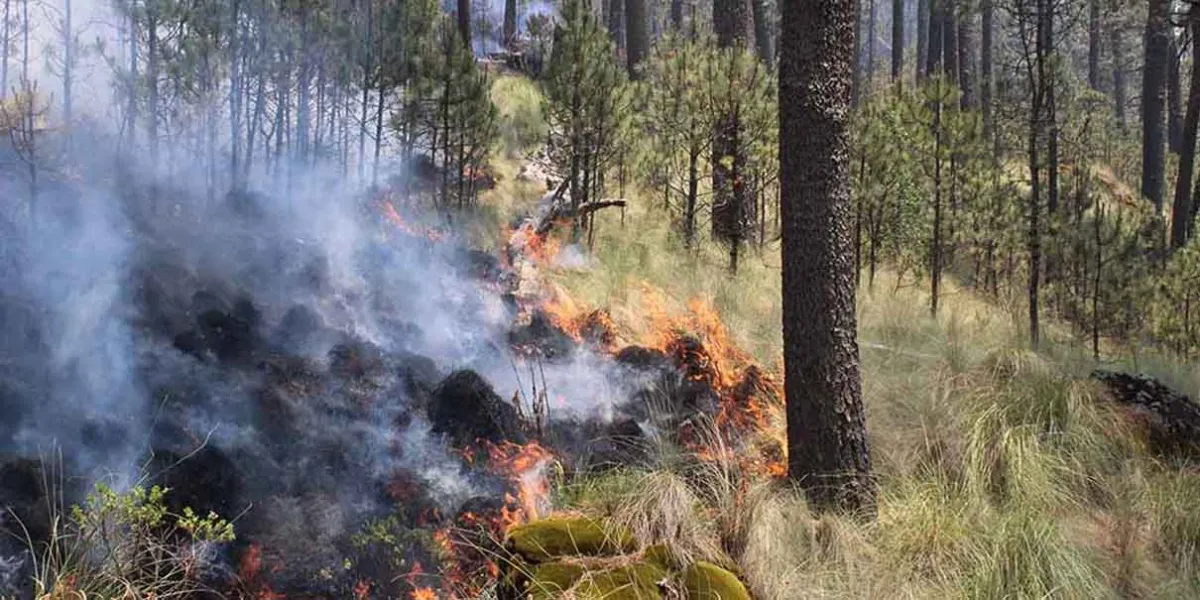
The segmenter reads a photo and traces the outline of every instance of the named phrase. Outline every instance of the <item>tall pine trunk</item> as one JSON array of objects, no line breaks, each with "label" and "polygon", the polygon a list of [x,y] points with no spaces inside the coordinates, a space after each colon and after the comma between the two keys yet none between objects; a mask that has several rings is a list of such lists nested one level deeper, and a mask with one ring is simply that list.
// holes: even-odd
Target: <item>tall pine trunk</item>
[{"label": "tall pine trunk", "polygon": [[1144,42],[1145,51],[1144,55],[1142,97],[1142,195],[1152,203],[1157,214],[1162,214],[1164,197],[1165,143],[1164,120],[1166,78],[1169,64],[1168,13],[1169,0],[1149,0]]},{"label": "tall pine trunk", "polygon": [[631,79],[637,79],[640,73],[639,66],[647,55],[650,43],[649,26],[649,18],[647,12],[647,0],[624,0],[625,9],[627,60],[627,68]]},{"label": "tall pine trunk", "polygon": [[1195,179],[1194,174],[1197,134],[1200,124],[1200,50],[1195,42],[1196,35],[1200,34],[1200,8],[1190,8],[1187,18],[1192,34],[1192,67],[1186,113],[1184,118],[1179,163],[1179,171],[1176,186],[1172,215],[1171,244],[1176,249],[1183,247],[1190,238],[1192,226],[1191,217],[1196,200],[1192,193],[1192,186]]},{"label": "tall pine trunk", "polygon": [[994,110],[993,103],[994,87],[993,64],[993,42],[995,13],[994,0],[981,0],[981,53],[980,76],[980,100],[983,116],[984,132],[990,137],[994,129]]},{"label": "tall pine trunk", "polygon": [[929,42],[929,30],[931,6],[932,0],[917,0],[917,31],[916,54],[916,79],[919,85],[928,75],[927,64],[927,58]]},{"label": "tall pine trunk", "polygon": [[1170,42],[1168,51],[1169,61],[1167,82],[1168,144],[1171,151],[1178,154],[1182,146],[1183,108],[1181,74],[1182,67],[1180,53],[1175,35],[1170,32],[1169,37]]},{"label": "tall pine trunk", "polygon": [[760,58],[769,66],[774,66],[775,55],[774,40],[770,12],[766,0],[751,0],[753,13],[755,39],[757,52]]},{"label": "tall pine trunk", "polygon": [[818,510],[870,511],[874,504],[874,486],[861,392],[850,226],[849,143],[848,122],[851,63],[855,60],[851,38],[855,25],[854,0],[790,0],[783,2],[779,96],[780,116],[781,195],[783,215],[783,324],[789,477],[804,489],[811,505]]},{"label": "tall pine trunk", "polygon": [[901,81],[904,58],[905,34],[905,0],[893,0],[892,23],[891,79],[894,83]]},{"label": "tall pine trunk", "polygon": [[1119,129],[1123,132],[1127,129],[1127,106],[1128,98],[1125,59],[1124,32],[1118,14],[1122,5],[1120,0],[1110,0],[1110,11],[1113,15],[1113,20],[1109,23],[1110,46],[1113,68],[1113,89],[1114,115]]},{"label": "tall pine trunk", "polygon": [[1100,0],[1089,0],[1088,31],[1088,82],[1091,89],[1097,91],[1101,90],[1100,79],[1100,61],[1101,13]]}]

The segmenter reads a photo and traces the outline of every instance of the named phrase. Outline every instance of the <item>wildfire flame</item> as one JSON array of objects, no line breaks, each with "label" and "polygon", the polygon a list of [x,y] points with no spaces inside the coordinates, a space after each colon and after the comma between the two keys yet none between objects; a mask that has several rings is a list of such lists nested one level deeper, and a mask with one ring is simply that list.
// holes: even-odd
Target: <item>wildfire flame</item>
[{"label": "wildfire flame", "polygon": [[417,237],[424,237],[433,242],[439,242],[443,241],[445,237],[443,233],[435,229],[429,228],[421,229],[408,223],[399,213],[396,209],[394,204],[389,200],[385,199],[380,201],[380,207],[386,219],[400,231],[410,236]]}]

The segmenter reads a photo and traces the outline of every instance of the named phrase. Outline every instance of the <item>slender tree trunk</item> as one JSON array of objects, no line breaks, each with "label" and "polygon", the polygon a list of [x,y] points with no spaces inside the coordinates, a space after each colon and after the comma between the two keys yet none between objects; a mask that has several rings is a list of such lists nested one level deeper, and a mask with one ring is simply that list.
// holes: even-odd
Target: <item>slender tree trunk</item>
[{"label": "slender tree trunk", "polygon": [[893,83],[901,82],[903,64],[904,60],[905,32],[905,0],[892,0],[893,9],[892,16],[892,41],[891,64],[891,79]]},{"label": "slender tree trunk", "polygon": [[517,0],[505,0],[504,8],[503,27],[503,43],[506,48],[511,48],[516,41],[517,33]]},{"label": "slender tree trunk", "polygon": [[232,179],[232,186],[235,190],[240,188],[240,164],[241,120],[242,113],[241,106],[242,100],[241,61],[242,63],[241,29],[239,24],[240,14],[240,0],[232,0],[232,30],[230,34],[230,94],[229,98],[230,106],[230,133],[231,137],[230,172]]},{"label": "slender tree trunk", "polygon": [[981,58],[980,81],[980,102],[983,114],[983,119],[985,134],[990,138],[994,130],[994,113],[993,100],[994,86],[993,63],[993,37],[995,13],[994,0],[981,0]]},{"label": "slender tree trunk", "polygon": [[854,60],[852,64],[851,95],[851,107],[859,107],[862,96],[863,79],[862,68],[863,57],[862,48],[863,40],[862,21],[861,17],[862,11],[861,0],[855,0],[854,5],[855,20],[853,33],[854,51]]},{"label": "slender tree trunk", "polygon": [[[738,170],[745,162],[745,153],[741,139],[741,124],[737,106],[726,105],[718,107],[712,149],[712,225],[714,237],[731,246],[731,269],[737,257],[732,247],[740,245],[744,228],[746,194],[744,183],[738,180]],[[745,50],[753,34],[752,12],[749,0],[714,0],[712,14],[720,16],[714,23],[718,47],[739,50],[727,55],[729,60],[735,62],[728,67],[733,70],[742,59],[741,50]],[[731,104],[736,95],[734,90],[727,90]]]},{"label": "slender tree trunk", "polygon": [[683,0],[670,0],[670,22],[676,33],[682,33],[684,29],[683,27],[684,7]]},{"label": "slender tree trunk", "polygon": [[855,59],[852,40],[855,19],[854,0],[789,0],[782,3],[783,25],[779,98],[782,207],[783,211],[783,285],[784,349],[789,477],[804,489],[812,506],[818,510],[871,511],[874,504],[874,486],[861,392],[850,231],[849,140],[847,119],[852,65]]},{"label": "slender tree trunk", "polygon": [[64,54],[62,78],[63,95],[62,104],[64,121],[70,126],[73,122],[73,98],[72,89],[75,54],[74,31],[72,20],[72,0],[64,0],[64,12],[63,41]]},{"label": "slender tree trunk", "polygon": [[1114,115],[1119,129],[1124,132],[1128,126],[1126,113],[1128,100],[1125,63],[1124,33],[1119,19],[1116,15],[1121,8],[1121,0],[1110,0],[1110,11],[1114,14],[1114,18],[1109,27],[1110,42],[1113,67],[1113,91]]},{"label": "slender tree trunk", "polygon": [[626,27],[627,67],[630,78],[635,80],[640,78],[640,64],[648,54],[650,42],[649,29],[649,18],[647,12],[647,0],[624,0],[625,6]]},{"label": "slender tree trunk", "polygon": [[626,24],[625,11],[626,9],[624,0],[610,0],[610,9],[608,17],[608,27],[609,33],[613,40],[615,48],[620,57],[626,50]]},{"label": "slender tree trunk", "polygon": [[925,71],[927,77],[933,77],[939,74],[944,69],[943,58],[943,47],[945,40],[942,28],[944,22],[942,18],[942,3],[948,0],[929,0],[930,4],[928,16],[927,41],[927,54],[924,58],[926,65]]},{"label": "slender tree trunk", "polygon": [[751,0],[752,5],[756,46],[757,52],[761,60],[769,66],[774,66],[775,53],[772,22],[769,7],[766,0]]},{"label": "slender tree trunk", "polygon": [[1142,142],[1142,195],[1152,203],[1157,214],[1163,214],[1165,154],[1165,141],[1164,122],[1166,77],[1169,63],[1168,16],[1168,0],[1150,0],[1145,33],[1145,60],[1143,69],[1142,110],[1143,137]]},{"label": "slender tree trunk", "polygon": [[933,228],[930,240],[930,274],[931,288],[930,311],[931,316],[936,318],[938,314],[942,271],[943,249],[942,229],[943,213],[942,179],[943,163],[942,155],[943,147],[943,106],[941,88],[945,85],[942,79],[937,79],[935,85],[939,88],[937,98],[933,103],[934,107],[934,117],[933,128],[935,137],[934,156],[934,205]]},{"label": "slender tree trunk", "polygon": [[1100,61],[1101,13],[1100,0],[1089,0],[1088,43],[1088,82],[1091,89],[1098,92],[1101,88],[1100,79]]},{"label": "slender tree trunk", "polygon": [[867,25],[864,40],[867,46],[867,62],[864,79],[864,93],[866,98],[870,98],[876,69],[876,59],[875,46],[877,26],[876,19],[876,0],[868,0],[868,12]]},{"label": "slender tree trunk", "polygon": [[959,83],[958,52],[958,35],[957,20],[954,7],[950,4],[950,0],[942,0],[939,4],[941,12],[941,33],[943,37],[942,46],[943,57],[942,66],[946,75],[955,83]]},{"label": "slender tree trunk", "polygon": [[458,32],[460,39],[467,51],[474,54],[471,33],[471,0],[457,0],[457,16]]},{"label": "slender tree trunk", "polygon": [[3,21],[3,45],[0,49],[0,79],[0,99],[7,97],[9,89],[8,78],[8,74],[10,58],[11,40],[11,6],[12,0],[4,0]]},{"label": "slender tree trunk", "polygon": [[918,84],[922,83],[929,74],[927,68],[927,60],[929,41],[929,31],[931,7],[931,0],[917,0],[917,28],[916,61],[916,80]]},{"label": "slender tree trunk", "polygon": [[1200,8],[1190,8],[1188,16],[1188,25],[1192,33],[1192,68],[1186,113],[1184,119],[1177,181],[1173,206],[1171,238],[1172,247],[1176,249],[1183,247],[1190,239],[1192,205],[1196,201],[1192,194],[1192,186],[1195,179],[1194,169],[1198,128],[1200,130],[1200,47],[1196,43],[1196,35],[1200,33]]},{"label": "slender tree trunk", "polygon": [[158,35],[157,0],[147,0],[154,7],[150,9],[147,21],[147,84],[149,92],[147,123],[147,133],[151,160],[157,165],[158,149],[158,134],[159,96],[158,73],[159,62]]},{"label": "slender tree trunk", "polygon": [[1181,151],[1182,141],[1183,102],[1182,98],[1181,71],[1182,67],[1179,48],[1174,33],[1169,33],[1170,42],[1168,53],[1169,58],[1167,84],[1168,112],[1168,142],[1170,150],[1177,155]]},{"label": "slender tree trunk", "polygon": [[378,98],[375,119],[375,131],[374,140],[375,144],[372,171],[372,186],[378,185],[379,170],[384,128],[383,129],[386,92],[382,85],[378,92]]},{"label": "slender tree trunk", "polygon": [[957,31],[958,79],[961,91],[961,107],[965,110],[973,110],[978,108],[978,100],[976,90],[976,68],[975,57],[978,50],[976,41],[973,14],[960,14],[957,21]]}]

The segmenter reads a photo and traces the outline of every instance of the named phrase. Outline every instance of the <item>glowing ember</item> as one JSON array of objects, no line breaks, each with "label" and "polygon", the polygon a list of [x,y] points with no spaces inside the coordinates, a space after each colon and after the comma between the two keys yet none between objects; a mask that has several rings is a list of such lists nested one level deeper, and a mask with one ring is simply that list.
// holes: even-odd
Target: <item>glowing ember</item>
[{"label": "glowing ember", "polygon": [[410,595],[410,600],[437,600],[438,596],[432,588],[424,587],[412,591]]}]

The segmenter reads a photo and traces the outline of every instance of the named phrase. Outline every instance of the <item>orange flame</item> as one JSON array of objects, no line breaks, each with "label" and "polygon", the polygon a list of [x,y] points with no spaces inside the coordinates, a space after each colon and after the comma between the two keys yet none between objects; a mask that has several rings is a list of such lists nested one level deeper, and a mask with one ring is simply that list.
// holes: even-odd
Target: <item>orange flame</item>
[{"label": "orange flame", "polygon": [[379,202],[384,215],[397,229],[408,235],[415,237],[424,237],[434,242],[439,242],[443,240],[445,236],[442,232],[429,228],[422,230],[408,223],[399,213],[392,202],[386,199]]}]

